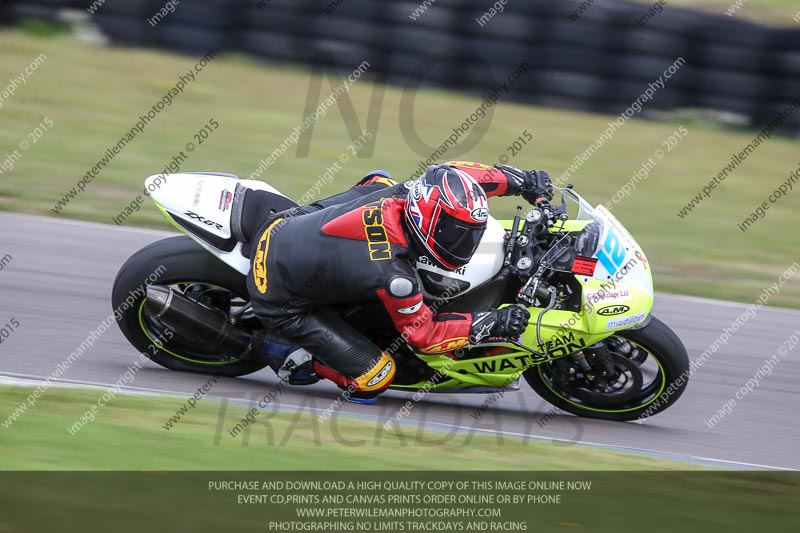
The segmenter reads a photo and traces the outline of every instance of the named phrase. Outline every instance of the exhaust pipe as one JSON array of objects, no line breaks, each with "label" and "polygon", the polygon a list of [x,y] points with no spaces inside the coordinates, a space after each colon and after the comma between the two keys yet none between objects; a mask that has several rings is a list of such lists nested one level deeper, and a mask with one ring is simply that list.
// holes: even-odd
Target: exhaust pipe
[{"label": "exhaust pipe", "polygon": [[168,287],[151,285],[147,288],[145,308],[152,316],[173,329],[179,331],[181,336],[197,344],[201,344],[209,348],[218,349],[227,354],[238,356],[244,355],[251,350],[251,339],[252,335],[229,323],[226,314],[218,310],[211,309],[188,298]]}]

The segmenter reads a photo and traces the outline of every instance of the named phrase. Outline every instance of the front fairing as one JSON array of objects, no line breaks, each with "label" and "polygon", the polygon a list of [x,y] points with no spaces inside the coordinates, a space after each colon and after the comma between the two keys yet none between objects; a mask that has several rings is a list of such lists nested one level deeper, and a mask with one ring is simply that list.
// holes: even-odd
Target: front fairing
[{"label": "front fairing", "polygon": [[[620,222],[603,206],[593,207],[571,189],[558,189],[563,196],[563,212],[569,216],[566,220],[557,222],[550,230],[556,238],[555,245],[539,259],[549,269],[575,278],[581,290],[579,307],[567,306],[550,309],[534,306],[529,308],[531,315],[529,325],[518,343],[498,342],[498,352],[477,358],[454,360],[444,355],[420,356],[426,363],[452,379],[435,388],[457,388],[467,386],[506,386],[533,365],[572,354],[598,343],[618,331],[641,325],[647,318],[653,306],[653,284],[649,264],[642,248]],[[511,221],[503,221],[508,229],[512,226]],[[418,388],[426,385],[422,383],[408,388]]]},{"label": "front fairing", "polygon": [[556,233],[563,231],[580,231],[575,244],[575,259],[570,270],[582,287],[581,323],[585,332],[594,334],[628,328],[641,324],[647,317],[652,309],[654,292],[651,271],[645,254],[642,248],[619,220],[602,205],[593,208],[572,189],[557,189],[563,194],[563,203],[573,216],[561,226],[559,222],[550,230]]}]

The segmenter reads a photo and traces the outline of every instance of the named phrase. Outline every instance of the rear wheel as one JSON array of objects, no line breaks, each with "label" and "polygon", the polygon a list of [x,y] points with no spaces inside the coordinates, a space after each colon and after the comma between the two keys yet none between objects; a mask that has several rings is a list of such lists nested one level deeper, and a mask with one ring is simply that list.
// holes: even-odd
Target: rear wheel
[{"label": "rear wheel", "polygon": [[621,421],[627,421],[649,417],[665,410],[676,402],[687,386],[689,371],[688,355],[681,341],[671,329],[653,316],[648,324],[640,329],[622,331],[603,341],[607,350],[606,375],[600,376],[599,361],[591,361],[591,355],[586,355],[593,371],[588,371],[573,357],[566,357],[539,365],[524,372],[525,379],[537,393],[550,403],[567,412],[584,417]]},{"label": "rear wheel", "polygon": [[129,342],[144,355],[161,366],[172,370],[226,376],[239,376],[249,374],[265,367],[266,363],[252,356],[244,357],[221,353],[213,348],[192,341],[190,332],[174,331],[149,313],[145,308],[144,289],[149,283],[169,287],[190,299],[224,312],[245,330],[258,328],[258,322],[250,309],[245,277],[206,251],[186,235],[158,241],[135,253],[121,268],[115,281],[112,296],[113,308],[122,311],[117,323]]}]

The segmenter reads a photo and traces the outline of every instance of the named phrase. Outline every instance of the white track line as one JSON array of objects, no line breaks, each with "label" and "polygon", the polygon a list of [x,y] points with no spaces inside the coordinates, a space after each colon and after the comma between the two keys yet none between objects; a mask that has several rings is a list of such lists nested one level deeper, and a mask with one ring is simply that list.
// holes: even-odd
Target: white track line
[{"label": "white track line", "polygon": [[[719,307],[726,307],[740,309],[746,309],[750,307],[752,303],[735,302],[709,298],[684,295],[665,293],[655,293],[658,295],[674,300],[679,300],[688,302],[701,303],[709,305],[713,305]],[[800,319],[800,311],[792,309],[772,306],[765,306],[764,309],[769,312],[776,312],[794,315]]]},{"label": "white track line", "polygon": [[[587,441],[576,441],[568,439],[525,434],[518,432],[501,431],[462,426],[456,426],[443,423],[425,421],[426,425],[448,431],[455,429],[463,433],[473,432],[491,435],[509,436],[525,440],[529,439],[587,446],[612,451],[624,452],[677,460],[705,465],[722,467],[727,466],[742,469],[763,469],[781,471],[797,471],[790,468],[713,458],[648,449],[606,444]],[[5,372],[0,372],[0,385],[26,386],[47,381],[42,376]],[[133,395],[160,396],[187,398],[187,393],[159,389],[125,386],[119,392]],[[106,390],[113,385],[97,382],[63,379],[51,381],[51,386]],[[296,412],[301,409],[320,414],[329,412],[325,409],[290,404],[279,404],[279,410],[289,412]],[[380,423],[388,421],[374,415],[337,411],[340,414],[352,419]],[[244,399],[215,396],[208,396],[218,400],[226,399],[236,404],[250,407],[252,402]],[[400,422],[402,426],[410,427],[414,425],[414,421]]]}]

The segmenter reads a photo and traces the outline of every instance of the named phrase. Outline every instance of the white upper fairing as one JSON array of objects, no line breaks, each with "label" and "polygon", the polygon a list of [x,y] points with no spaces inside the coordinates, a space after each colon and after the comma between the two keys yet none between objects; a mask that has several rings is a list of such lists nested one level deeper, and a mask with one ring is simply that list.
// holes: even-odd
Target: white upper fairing
[{"label": "white upper fairing", "polygon": [[252,189],[269,191],[278,194],[282,194],[267,183],[253,180],[241,180],[232,174],[187,172],[175,174],[162,174],[151,176],[144,181],[147,189],[153,191],[152,198],[188,235],[211,253],[236,270],[246,275],[250,267],[248,259],[241,254],[241,244],[232,237],[230,225],[231,206],[237,183]]},{"label": "white upper fairing", "polygon": [[[250,261],[241,254],[241,243],[236,242],[231,232],[231,206],[237,183],[251,189],[262,190],[285,196],[276,189],[265,182],[253,180],[241,180],[232,174],[188,172],[185,173],[155,175],[146,179],[145,184],[157,205],[170,216],[183,231],[211,253],[245,276],[249,272]],[[426,262],[417,262],[417,269],[437,277],[460,281],[463,289],[442,296],[453,297],[473,289],[492,279],[500,270],[503,265],[505,232],[500,223],[490,216],[487,222],[487,229],[470,263],[454,272],[444,270]],[[422,289],[427,296],[435,296],[428,293]]]},{"label": "white upper fairing", "polygon": [[603,205],[598,205],[593,212],[595,221],[603,221],[603,233],[593,257],[598,259],[596,271],[593,277],[614,282],[623,287],[630,286],[642,291],[652,298],[654,294],[652,276],[648,266],[648,262],[640,245],[620,222]]},{"label": "white upper fairing", "polygon": [[499,273],[503,265],[504,257],[505,237],[506,233],[501,224],[490,215],[487,221],[487,227],[475,253],[468,264],[455,271],[451,271],[439,268],[424,256],[416,264],[418,275],[423,276],[428,273],[434,276],[460,282],[461,290],[448,291],[443,294],[433,294],[426,290],[424,282],[421,286],[423,294],[428,298],[438,297],[447,299],[464,294],[486,283]]}]

